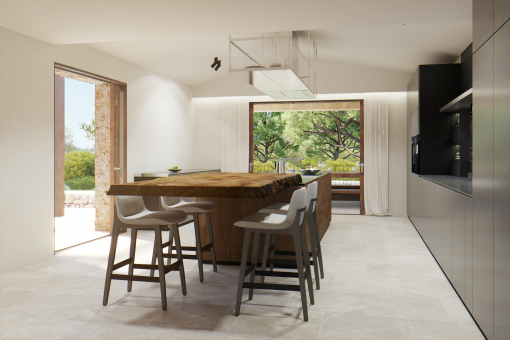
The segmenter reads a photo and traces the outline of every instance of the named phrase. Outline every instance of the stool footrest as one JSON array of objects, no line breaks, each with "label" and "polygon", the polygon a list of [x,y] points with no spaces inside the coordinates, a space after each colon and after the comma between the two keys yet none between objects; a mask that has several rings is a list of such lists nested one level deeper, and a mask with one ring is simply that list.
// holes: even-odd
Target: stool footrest
[{"label": "stool footrest", "polygon": [[137,275],[128,275],[116,274],[112,274],[111,277],[112,280],[124,280],[135,281],[152,282],[156,282],[156,283],[160,281],[160,278],[158,277],[143,276]]},{"label": "stool footrest", "polygon": [[129,258],[118,263],[113,265],[112,270],[113,271],[120,268],[133,262],[134,258],[132,257]]},{"label": "stool footrest", "polygon": [[206,252],[211,251],[212,246],[213,248],[213,244],[212,242],[202,247],[201,250],[202,252]]},{"label": "stool footrest", "polygon": [[245,277],[249,274],[255,269],[255,264],[251,264],[248,268],[246,268],[244,277]]},{"label": "stool footrest", "polygon": [[[275,253],[275,255],[288,256],[295,256],[295,251],[286,251],[276,250]],[[309,252],[309,256],[311,257],[313,256],[312,252]]]},{"label": "stool footrest", "polygon": [[[182,258],[185,259],[198,259],[197,255],[189,254],[182,254]],[[174,253],[170,254],[163,254],[163,257],[166,258],[170,258],[174,259],[178,258],[176,254]]]},{"label": "stool footrest", "polygon": [[275,284],[261,283],[252,283],[247,282],[243,283],[243,288],[258,289],[278,290],[299,291],[300,291],[300,286],[298,285]]},{"label": "stool footrest", "polygon": [[[181,265],[181,261],[179,260],[167,266],[166,264],[164,267],[165,274],[173,270],[178,270],[180,265]],[[159,270],[159,266],[158,265],[140,264],[135,264],[134,263],[133,268],[138,269],[144,269]]]},{"label": "stool footrest", "polygon": [[288,277],[299,278],[298,273],[292,272],[288,272],[268,271],[258,271],[258,270],[254,272],[256,276],[264,276],[283,277]]}]

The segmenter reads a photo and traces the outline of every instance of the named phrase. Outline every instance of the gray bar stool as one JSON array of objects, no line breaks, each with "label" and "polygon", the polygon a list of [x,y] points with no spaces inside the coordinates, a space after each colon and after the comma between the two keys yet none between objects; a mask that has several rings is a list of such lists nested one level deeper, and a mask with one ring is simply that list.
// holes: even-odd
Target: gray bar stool
[{"label": "gray bar stool", "polygon": [[[312,264],[314,267],[316,286],[318,290],[320,289],[319,270],[320,268],[320,278],[324,278],[324,273],[322,255],[318,225],[317,220],[316,205],[317,199],[318,183],[313,181],[306,189],[306,205],[305,220],[307,221],[310,239],[311,251],[309,255],[312,259]],[[265,244],[263,261],[262,265],[263,271],[266,267],[267,257],[269,254],[273,259],[275,255],[289,255],[293,256],[295,252],[283,251],[279,251],[275,249],[276,245],[276,235],[273,235],[271,245],[269,246],[272,237],[266,237]],[[259,211],[264,213],[287,214],[289,210],[290,204],[288,203],[281,203],[277,202]],[[273,264],[270,264],[271,270],[273,269]]]},{"label": "gray bar stool", "polygon": [[[245,232],[236,303],[235,315],[239,317],[243,288],[249,288],[249,299],[252,300],[253,296],[253,289],[262,289],[281,290],[300,291],[304,320],[308,322],[308,316],[306,296],[305,278],[307,282],[310,296],[310,303],[314,305],[313,287],[310,270],[310,265],[309,256],[303,256],[303,248],[306,252],[307,243],[306,232],[304,225],[304,215],[306,203],[306,188],[294,191],[290,204],[287,215],[278,214],[258,213],[249,216],[240,221],[237,221],[234,225],[245,228]],[[279,271],[260,271],[256,270],[260,234],[265,233],[267,239],[270,233],[274,235],[281,234],[287,234],[293,236],[296,258],[295,263],[298,273]],[[299,285],[267,283],[255,283],[255,275],[259,276],[288,277],[299,278]],[[251,236],[254,233],[254,240],[250,267],[246,268]],[[244,282],[244,279],[250,274],[250,282]]]},{"label": "gray bar stool", "polygon": [[[210,215],[210,213],[218,208],[218,205],[214,202],[210,201],[190,202],[184,200],[180,197],[161,197],[161,205],[165,211],[176,211],[174,210],[184,211],[187,215],[192,216],[195,230],[196,246],[183,246],[180,248],[184,251],[191,251],[195,253],[182,255],[184,259],[197,259],[198,263],[200,282],[204,281],[202,253],[210,251],[211,255],[214,272],[217,272],[217,268],[212,230]],[[201,241],[198,217],[198,214],[205,214],[209,239],[209,243],[205,246],[201,246]],[[164,257],[169,258],[176,258],[176,254],[173,254],[173,249],[171,245],[169,248],[168,254],[164,254]],[[156,259],[155,255],[153,255],[153,264],[155,263]],[[170,240],[172,236],[170,233]]]},{"label": "gray bar stool", "polygon": [[[167,309],[166,288],[165,274],[173,270],[179,270],[180,274],[181,286],[183,295],[186,295],[186,285],[183,258],[181,250],[179,233],[177,224],[185,220],[187,216],[184,212],[176,210],[171,212],[161,211],[156,212],[147,210],[141,196],[115,196],[116,208],[116,212],[119,219],[124,225],[114,223],[112,233],[111,245],[106,276],[103,304],[105,307],[108,302],[111,280],[128,280],[127,292],[132,291],[132,281],[159,282],[161,291],[162,307],[163,311]],[[135,257],[137,234],[138,230],[154,230],[155,234],[154,246],[155,254],[159,259],[158,265],[140,264],[135,263]],[[130,254],[128,259],[115,264],[115,258],[120,228],[131,228],[131,235]],[[177,250],[177,261],[171,264],[164,265],[163,258],[163,249],[169,246],[174,239]],[[137,275],[133,275],[134,269],[150,269],[151,271],[158,270],[159,277]],[[164,244],[162,242],[161,232],[170,230],[172,234],[170,241]],[[117,274],[113,274],[114,271],[129,264],[128,275]]]}]

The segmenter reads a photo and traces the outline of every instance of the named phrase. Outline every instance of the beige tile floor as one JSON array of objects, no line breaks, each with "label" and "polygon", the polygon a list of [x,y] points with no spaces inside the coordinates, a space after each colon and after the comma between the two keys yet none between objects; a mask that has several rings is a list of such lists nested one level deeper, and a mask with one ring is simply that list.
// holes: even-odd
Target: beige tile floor
[{"label": "beige tile floor", "polygon": [[57,251],[102,237],[103,237],[109,234],[108,232],[95,230],[95,208],[65,208],[65,216],[55,218],[55,251]]},{"label": "beige tile floor", "polygon": [[[135,282],[132,293],[127,293],[125,282],[113,281],[108,307],[101,306],[110,237],[65,250],[52,257],[2,274],[1,279],[1,339],[19,338],[148,339],[201,338],[221,339],[249,338],[346,339],[447,339],[483,339],[482,335],[407,218],[333,215],[332,223],[322,242],[324,255],[326,277],[321,282],[321,291],[315,291],[315,305],[309,307],[309,322],[303,322],[299,293],[276,291],[257,291],[251,302],[244,293],[240,317],[234,317],[235,296],[237,285],[238,266],[220,266],[216,274],[207,264],[204,283],[199,282],[196,262],[185,260],[188,296],[181,295],[178,273],[167,273],[168,311],[161,311],[159,284]],[[146,232],[140,234],[137,252],[137,262],[148,261],[151,255],[153,234]],[[127,258],[130,240],[125,233],[120,240],[117,260]],[[190,245],[194,241],[192,226],[186,226],[181,229],[183,244]]]}]

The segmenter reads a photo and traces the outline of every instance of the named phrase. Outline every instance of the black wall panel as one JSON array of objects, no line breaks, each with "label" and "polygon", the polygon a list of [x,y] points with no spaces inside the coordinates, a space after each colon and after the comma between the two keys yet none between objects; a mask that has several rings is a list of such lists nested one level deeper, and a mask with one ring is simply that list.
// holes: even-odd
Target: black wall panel
[{"label": "black wall panel", "polygon": [[499,339],[510,339],[510,148],[510,23],[506,23],[494,36],[494,156],[494,279],[494,338]]},{"label": "black wall panel", "polygon": [[421,150],[420,153],[420,174],[434,174],[443,175],[451,173],[451,115],[440,113],[439,109],[456,97],[461,94],[460,89],[460,80],[461,64],[441,64],[439,65],[419,65],[419,75],[420,143]]},{"label": "black wall panel", "polygon": [[472,47],[472,43],[462,52],[461,57],[461,94],[468,90],[472,88],[472,52],[473,54]]},{"label": "black wall panel", "polygon": [[473,312],[475,318],[485,334],[488,338],[493,338],[493,301],[494,293],[493,284],[494,272],[493,261],[494,251],[493,217],[494,197],[494,139],[493,90],[493,38],[484,44],[473,56],[473,202]]}]

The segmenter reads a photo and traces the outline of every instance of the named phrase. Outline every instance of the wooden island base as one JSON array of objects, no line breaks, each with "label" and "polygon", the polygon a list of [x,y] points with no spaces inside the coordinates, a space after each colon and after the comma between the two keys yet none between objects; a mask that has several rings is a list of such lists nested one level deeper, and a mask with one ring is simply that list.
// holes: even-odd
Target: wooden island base
[{"label": "wooden island base", "polygon": [[[215,201],[218,205],[218,209],[211,213],[211,221],[215,246],[217,262],[221,264],[239,264],[241,259],[244,236],[244,229],[232,225],[237,221],[257,212],[275,202],[289,202],[294,191],[300,189],[303,185],[299,185],[283,189],[274,194],[264,198],[229,198],[203,197],[197,198],[197,201]],[[331,221],[331,174],[327,174],[317,179],[318,183],[317,217],[318,221],[320,238],[322,238],[329,226]],[[279,235],[277,245],[277,250],[281,250],[294,251],[294,246],[292,237],[288,235]],[[202,214],[199,219],[202,247],[208,243],[208,239],[205,216]],[[262,234],[260,242],[259,257],[258,261],[262,261],[262,256],[265,236]],[[203,254],[204,262],[210,263],[212,255],[208,252]]]}]

